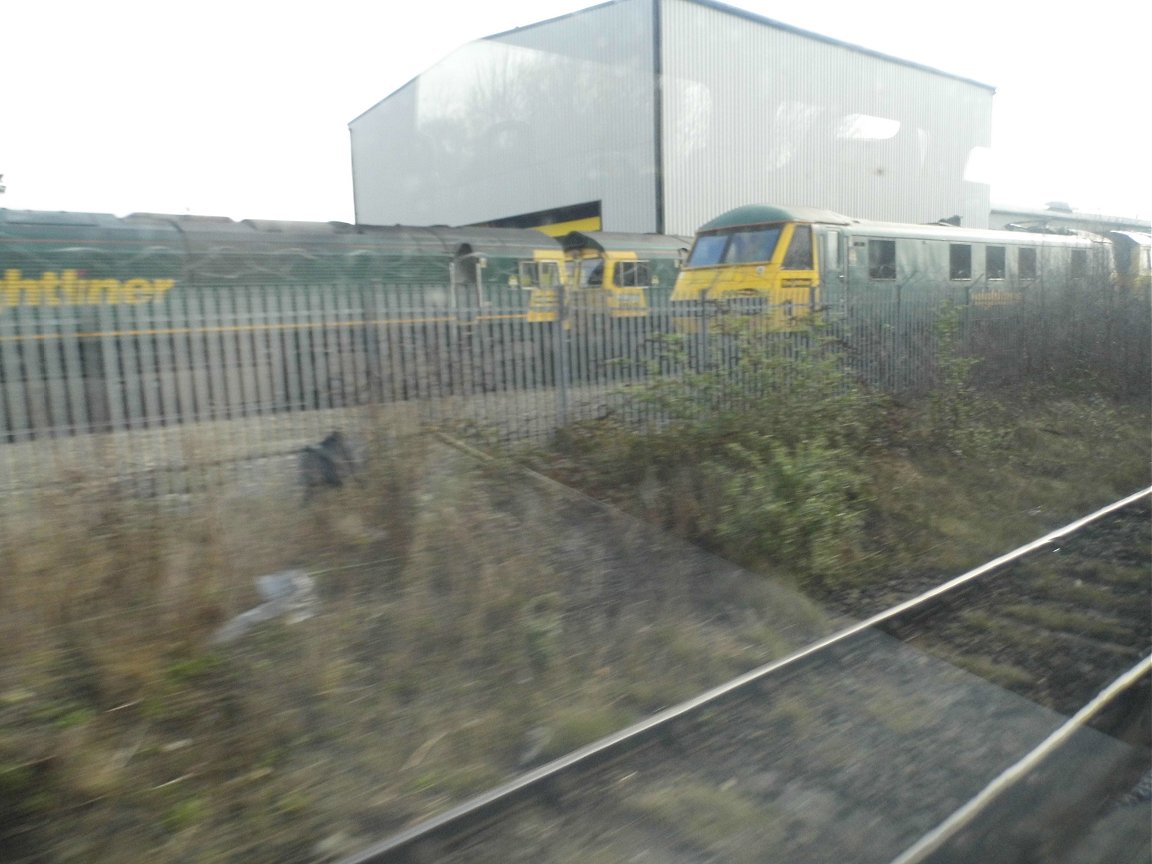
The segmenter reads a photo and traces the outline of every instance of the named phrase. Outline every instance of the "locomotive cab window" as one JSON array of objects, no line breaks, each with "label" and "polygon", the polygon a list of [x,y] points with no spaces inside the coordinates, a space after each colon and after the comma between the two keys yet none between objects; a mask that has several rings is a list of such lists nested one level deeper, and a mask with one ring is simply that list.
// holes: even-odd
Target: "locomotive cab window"
[{"label": "locomotive cab window", "polygon": [[766,262],[772,259],[782,231],[780,226],[769,227],[738,232],[732,235],[723,260],[727,263],[745,263]]},{"label": "locomotive cab window", "polygon": [[580,288],[603,288],[604,266],[603,261],[596,261],[594,265],[589,259],[583,263],[580,269],[581,278],[580,279]]},{"label": "locomotive cab window", "polygon": [[972,247],[967,244],[950,244],[950,278],[954,280],[968,279],[972,278]]},{"label": "locomotive cab window", "polygon": [[870,240],[868,245],[869,263],[869,278],[875,280],[894,280],[896,276],[896,245],[894,240]]},{"label": "locomotive cab window", "polygon": [[686,265],[689,268],[696,267],[715,266],[721,262],[728,239],[727,235],[701,235],[694,244]]},{"label": "locomotive cab window", "polygon": [[626,261],[616,263],[614,270],[614,279],[616,287],[645,287],[651,283],[649,261]]},{"label": "locomotive cab window", "polygon": [[1006,248],[1002,246],[989,246],[986,250],[986,275],[988,280],[1003,280],[1006,275]]},{"label": "locomotive cab window", "polygon": [[1024,279],[1035,279],[1038,273],[1037,262],[1037,250],[1034,248],[1020,248],[1018,251],[1018,266],[1019,278]]},{"label": "locomotive cab window", "polygon": [[525,289],[542,288],[548,289],[556,287],[560,281],[558,266],[556,262],[539,262],[521,261],[519,265],[521,287]]},{"label": "locomotive cab window", "polygon": [[687,268],[714,266],[721,264],[734,264],[767,262],[771,260],[775,252],[782,230],[780,225],[743,229],[717,234],[703,235],[698,238],[689,257]]},{"label": "locomotive cab window", "polygon": [[792,239],[782,265],[782,269],[789,270],[813,270],[812,251],[812,240],[811,225],[795,225],[793,231]]}]

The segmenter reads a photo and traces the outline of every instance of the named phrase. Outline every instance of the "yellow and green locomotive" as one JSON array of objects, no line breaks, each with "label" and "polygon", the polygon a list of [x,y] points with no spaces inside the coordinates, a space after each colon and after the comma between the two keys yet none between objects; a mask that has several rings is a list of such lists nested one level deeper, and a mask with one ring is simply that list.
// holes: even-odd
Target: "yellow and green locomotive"
[{"label": "yellow and green locomotive", "polygon": [[1081,232],[1049,233],[971,229],[944,222],[920,225],[861,220],[817,208],[750,205],[731,210],[702,226],[677,280],[671,302],[693,320],[705,305],[727,312],[757,313],[759,320],[771,329],[798,330],[831,314],[851,317],[867,306],[892,303],[908,305],[949,302],[966,306],[994,306],[1021,302],[1030,291],[1085,293],[1114,283],[1121,254],[1130,262],[1125,272],[1136,273],[1140,265],[1137,241],[1127,244],[1134,250],[1123,254],[1117,240]]}]

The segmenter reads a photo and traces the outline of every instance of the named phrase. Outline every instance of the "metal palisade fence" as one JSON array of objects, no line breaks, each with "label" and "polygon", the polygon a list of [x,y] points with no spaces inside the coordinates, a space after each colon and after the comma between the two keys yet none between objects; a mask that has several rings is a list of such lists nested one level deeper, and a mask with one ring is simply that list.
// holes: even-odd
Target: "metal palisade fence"
[{"label": "metal palisade fence", "polygon": [[0,316],[0,465],[7,488],[42,485],[67,472],[97,473],[158,490],[196,486],[238,473],[224,467],[268,462],[292,470],[286,459],[337,428],[367,434],[400,422],[451,428],[506,442],[545,442],[559,427],[590,418],[651,410],[629,397],[656,379],[708,370],[739,376],[742,359],[761,342],[815,345],[834,354],[853,378],[878,390],[916,394],[938,385],[944,356],[974,358],[973,382],[1001,386],[1084,373],[1131,377],[1134,388],[1145,387],[1149,358],[1148,300],[1105,288],[1073,297],[1041,290],[973,302],[973,294],[954,284],[904,297],[899,290],[844,292],[813,316],[754,304],[671,304],[653,297],[647,309],[617,310],[602,302],[561,301],[545,312],[469,304],[441,285],[230,285],[197,289],[153,305],[8,308]]}]

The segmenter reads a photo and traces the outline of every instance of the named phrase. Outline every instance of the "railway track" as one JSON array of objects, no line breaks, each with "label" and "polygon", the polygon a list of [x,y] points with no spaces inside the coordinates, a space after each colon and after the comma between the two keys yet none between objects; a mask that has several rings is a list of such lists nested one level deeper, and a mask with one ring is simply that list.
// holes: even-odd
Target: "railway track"
[{"label": "railway track", "polygon": [[[1152,686],[1152,656],[1145,656],[1018,762],[1011,766],[956,812],[897,858],[892,864],[962,864],[973,860],[993,864],[1043,860],[1055,864],[1090,864],[1096,862],[1143,864],[1152,852],[1152,820],[1148,819],[1152,798],[1152,767],[1148,766],[1149,720],[1149,691]],[[1090,724],[1120,738],[1131,737],[1142,745],[1127,752],[1114,747],[1110,754],[1085,745],[1085,732]]]},{"label": "railway track", "polygon": [[1072,716],[1118,674],[1127,668],[1152,646],[1150,526],[1152,514],[1147,495],[1109,513],[999,569],[994,580],[972,582],[911,613],[892,618],[879,625],[886,632],[1060,713]]},{"label": "railway track", "polygon": [[[1064,784],[1080,785],[1086,766],[1104,766],[1073,800],[1096,816],[1108,812],[1148,767],[1146,674],[1151,636],[1148,511],[1150,490],[1144,490],[879,614],[546,765],[344,859],[341,864],[441,861],[633,861],[682,862],[783,860],[792,862],[964,860],[926,857],[924,841],[1009,772],[1018,782],[1052,766],[1053,760],[1032,756],[1040,741],[1074,741],[1078,774],[1059,775]],[[1064,733],[1068,718],[1127,675],[1137,685],[1130,709],[1118,712],[1103,702]],[[1057,809],[1041,807],[1036,836],[1066,836],[1068,794]],[[1103,733],[1087,722],[1098,715],[1114,717]],[[930,852],[940,856],[947,844],[938,839]]]}]

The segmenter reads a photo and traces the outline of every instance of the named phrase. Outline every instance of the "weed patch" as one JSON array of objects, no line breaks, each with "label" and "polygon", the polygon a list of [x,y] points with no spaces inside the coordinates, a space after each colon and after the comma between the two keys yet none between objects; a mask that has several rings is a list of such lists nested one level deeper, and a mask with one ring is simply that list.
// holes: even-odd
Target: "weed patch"
[{"label": "weed patch", "polygon": [[742,563],[776,569],[802,581],[824,579],[857,553],[870,492],[862,455],[870,450],[883,418],[882,402],[850,378],[837,353],[821,341],[764,340],[748,334],[726,337],[724,348],[739,357],[735,369],[692,371],[683,356],[674,355],[682,374],[662,377],[629,391],[626,415],[647,417],[649,422],[637,426],[612,419],[580,425],[566,432],[558,445],[556,458],[545,459],[546,468],[567,481],[615,502],[653,522]]},{"label": "weed patch", "polygon": [[[179,861],[193,848],[224,859],[283,853],[284,860],[305,860],[309,846],[325,838],[361,836],[364,823],[382,834],[478,793],[530,765],[559,755],[827,632],[829,625],[809,603],[717,576],[717,562],[576,496],[530,481],[511,463],[485,463],[419,438],[390,441],[363,482],[313,496],[193,500],[173,516],[148,501],[120,501],[107,509],[96,492],[24,503],[20,517],[1,520],[5,636],[0,656],[0,848],[6,852],[22,837],[56,857],[90,861]],[[231,642],[213,640],[224,623],[260,604],[257,576],[304,569],[314,583],[315,603],[308,616],[284,615],[257,623]]]},{"label": "weed patch", "polygon": [[961,572],[1150,483],[1147,386],[1141,400],[1118,401],[1103,394],[1130,390],[1130,376],[1114,387],[1085,388],[1080,379],[1066,379],[1059,389],[1046,377],[1034,386],[1009,390],[980,385],[980,362],[965,354],[961,311],[945,309],[935,320],[934,389],[920,397],[880,398],[854,378],[843,354],[814,335],[758,338],[752,332],[724,337],[719,348],[737,356],[736,367],[701,371],[676,341],[670,350],[676,372],[627,389],[628,416],[646,418],[639,426],[612,418],[567,429],[553,450],[535,458],[544,471],[753,570],[792,579],[819,597],[859,596],[860,587],[875,583],[894,585],[906,573],[914,585]]}]

